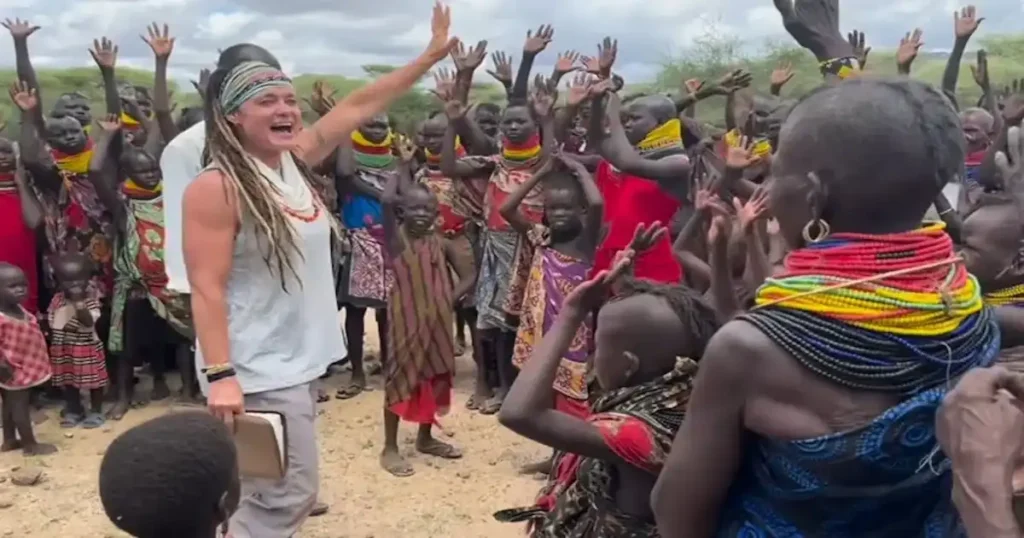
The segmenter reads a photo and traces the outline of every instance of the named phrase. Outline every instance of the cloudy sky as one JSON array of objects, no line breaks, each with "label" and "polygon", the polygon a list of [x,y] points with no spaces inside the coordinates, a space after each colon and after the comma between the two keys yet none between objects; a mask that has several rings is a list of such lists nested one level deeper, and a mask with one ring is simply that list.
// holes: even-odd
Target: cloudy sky
[{"label": "cloudy sky", "polygon": [[[23,17],[43,27],[30,39],[32,58],[38,67],[91,65],[87,47],[93,37],[108,36],[120,45],[122,64],[148,68],[153,64],[150,51],[138,36],[150,21],[167,22],[178,39],[172,62],[173,77],[183,81],[214,62],[219,48],[246,41],[263,45],[278,55],[289,74],[330,73],[359,76],[363,64],[399,64],[413,57],[428,40],[431,0],[0,0],[0,17]],[[489,39],[489,49],[519,54],[526,30],[543,22],[555,25],[555,42],[537,63],[549,66],[558,51],[573,48],[592,54],[597,42],[606,34],[619,38],[620,52],[616,69],[634,83],[652,77],[661,61],[685,48],[710,19],[720,28],[756,45],[768,37],[786,37],[772,0],[519,0],[451,0],[454,33],[467,42]],[[926,48],[948,48],[952,40],[952,10],[960,4],[955,0],[843,0],[842,30],[859,29],[867,32],[869,44],[882,48],[895,46],[903,32],[916,26],[925,29]],[[1024,0],[975,0],[980,12],[987,18],[978,34],[1020,31]],[[13,50],[10,45],[0,45],[0,66],[14,65]]]}]

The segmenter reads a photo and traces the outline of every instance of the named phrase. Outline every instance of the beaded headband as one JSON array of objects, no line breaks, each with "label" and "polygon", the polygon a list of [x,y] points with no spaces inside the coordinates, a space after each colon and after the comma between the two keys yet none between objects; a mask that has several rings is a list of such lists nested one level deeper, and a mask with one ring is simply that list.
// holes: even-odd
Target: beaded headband
[{"label": "beaded headband", "polygon": [[291,87],[291,80],[281,70],[262,62],[251,61],[241,63],[232,69],[224,79],[219,99],[219,103],[225,115],[235,113],[248,101],[267,89],[277,87]]}]

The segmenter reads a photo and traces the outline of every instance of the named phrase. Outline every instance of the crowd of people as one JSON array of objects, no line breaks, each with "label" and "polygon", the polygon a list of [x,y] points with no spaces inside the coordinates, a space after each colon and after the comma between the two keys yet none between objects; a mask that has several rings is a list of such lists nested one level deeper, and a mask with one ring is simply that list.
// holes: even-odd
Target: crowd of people
[{"label": "crowd of people", "polygon": [[[973,106],[958,102],[955,90],[965,47],[983,19],[969,6],[954,13],[954,44],[939,88],[907,77],[922,42],[919,30],[900,41],[893,77],[868,77],[864,34],[840,34],[838,0],[775,0],[787,32],[818,60],[824,83],[804,96],[782,96],[793,72],[780,65],[764,93],[743,69],[714,80],[682,80],[678,94],[630,94],[614,69],[619,43],[607,37],[593,56],[559,53],[553,73],[532,75],[534,61],[554,40],[550,25],[527,33],[517,72],[505,53],[492,53],[493,75],[507,90],[505,105],[469,104],[471,82],[487,56],[487,41],[469,47],[449,35],[450,11],[436,3],[431,20],[432,37],[420,57],[337,100],[323,82],[301,98],[271,52],[247,43],[228,47],[196,84],[204,105],[173,114],[166,73],[175,42],[167,27],[153,24],[145,38],[157,61],[152,88],[118,82],[116,44],[99,38],[90,50],[105,85],[106,113],[95,116],[84,96],[70,92],[45,112],[27,42],[40,27],[10,19],[18,77],[9,94],[21,113],[20,130],[0,140],[0,380],[4,450],[44,456],[57,450],[35,438],[29,411],[39,397],[60,395],[62,428],[97,428],[137,405],[135,366],[150,363],[156,400],[169,396],[164,369],[176,362],[186,398],[204,399],[209,412],[172,413],[129,430],[112,442],[100,468],[100,498],[114,525],[137,537],[292,537],[316,507],[319,482],[316,404],[329,398],[315,383],[336,363],[351,363],[351,380],[337,398],[365,397],[364,320],[368,308],[377,316],[384,383],[382,472],[406,478],[416,471],[398,450],[400,423],[417,425],[416,451],[441,458],[460,459],[462,450],[432,433],[451,404],[456,357],[467,350],[476,363],[475,389],[466,406],[553,450],[550,458],[524,469],[549,475],[533,505],[496,511],[498,521],[526,522],[533,537],[1020,537],[1013,501],[1024,480],[1013,473],[1024,446],[1024,374],[1024,205],[1024,87],[997,91],[982,50],[971,70],[984,96]],[[231,433],[236,416],[247,411],[279,412],[287,421],[287,472],[279,482],[240,477]],[[433,69],[437,107],[409,133],[397,132],[387,108]],[[695,120],[700,101],[725,97],[724,130]],[[320,118],[303,125],[303,99]],[[455,69],[434,67],[450,56]]]}]

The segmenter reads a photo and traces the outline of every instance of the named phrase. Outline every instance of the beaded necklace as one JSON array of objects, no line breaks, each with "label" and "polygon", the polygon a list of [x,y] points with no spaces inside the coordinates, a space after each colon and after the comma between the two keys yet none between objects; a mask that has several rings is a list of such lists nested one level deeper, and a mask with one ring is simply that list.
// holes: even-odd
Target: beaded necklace
[{"label": "beaded necklace", "polygon": [[535,133],[522,144],[515,144],[505,137],[502,142],[501,154],[506,165],[511,168],[521,168],[531,166],[537,162],[541,154],[541,142],[539,134]]},{"label": "beaded necklace", "polygon": [[666,122],[649,132],[643,140],[636,145],[637,150],[643,157],[648,157],[672,150],[683,150],[682,133],[682,125],[680,119],[673,119]]},{"label": "beaded necklace", "polygon": [[987,305],[995,307],[1000,306],[1011,306],[1024,308],[1024,284],[1020,284],[990,293],[984,294],[984,300]]},{"label": "beaded necklace", "polygon": [[999,350],[999,333],[990,309],[983,306],[977,281],[967,273],[941,223],[905,233],[879,235],[841,234],[792,252],[786,257],[784,274],[768,280],[757,292],[757,308],[740,318],[753,324],[810,370],[841,384],[858,389],[912,394],[942,384],[973,367],[991,364]]},{"label": "beaded necklace", "polygon": [[377,143],[372,142],[365,138],[358,129],[352,133],[351,138],[353,145],[353,152],[356,163],[361,167],[373,169],[380,169],[387,168],[394,164],[395,158],[392,152],[392,144],[394,140],[394,136],[390,129],[384,141]]}]

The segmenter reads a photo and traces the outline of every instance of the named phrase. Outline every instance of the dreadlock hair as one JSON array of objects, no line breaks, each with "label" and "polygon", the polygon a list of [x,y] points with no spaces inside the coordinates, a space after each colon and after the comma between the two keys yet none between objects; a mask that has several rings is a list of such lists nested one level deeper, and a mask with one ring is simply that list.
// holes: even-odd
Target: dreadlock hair
[{"label": "dreadlock hair", "polygon": [[193,538],[215,529],[222,515],[221,506],[223,496],[237,486],[237,453],[230,433],[222,421],[205,412],[192,411],[168,414],[129,429],[116,438],[108,447],[101,463],[99,474],[99,493],[104,510],[111,521],[120,529],[137,538]]},{"label": "dreadlock hair", "polygon": [[[251,163],[247,152],[244,148],[235,127],[228,120],[220,103],[220,94],[230,69],[217,68],[210,76],[207,98],[205,102],[206,138],[204,161],[213,164],[224,174],[226,195],[237,195],[238,202],[237,216],[240,220],[245,216],[250,217],[257,232],[266,241],[260,241],[262,256],[268,268],[279,276],[283,290],[288,291],[287,282],[290,273],[302,286],[293,258],[297,254],[301,260],[303,255],[298,247],[294,225],[276,199],[274,189]],[[295,163],[311,190],[315,191],[309,180],[313,171],[300,158],[294,158]]]},{"label": "dreadlock hair", "polygon": [[617,301],[640,295],[651,295],[664,299],[683,325],[690,333],[690,340],[695,347],[693,360],[701,358],[709,340],[720,327],[716,311],[703,297],[691,288],[678,284],[665,284],[644,279],[630,278],[623,278],[616,294],[610,302]]}]

